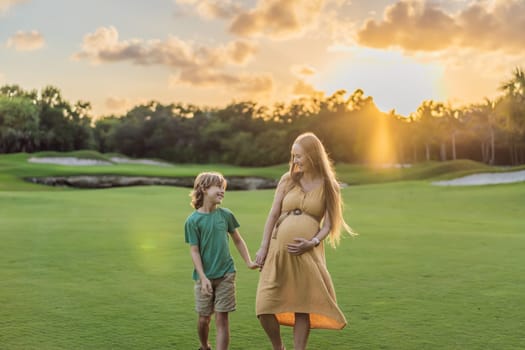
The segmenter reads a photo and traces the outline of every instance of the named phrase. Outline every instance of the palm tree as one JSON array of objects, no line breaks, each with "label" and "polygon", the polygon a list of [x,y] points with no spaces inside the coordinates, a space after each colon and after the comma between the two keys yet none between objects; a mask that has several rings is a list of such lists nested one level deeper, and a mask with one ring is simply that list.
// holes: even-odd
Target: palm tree
[{"label": "palm tree", "polygon": [[525,96],[525,73],[520,67],[516,67],[513,73],[513,77],[509,80],[501,84],[500,89],[508,96],[517,97],[515,96],[521,97]]},{"label": "palm tree", "polygon": [[496,105],[496,101],[491,100],[485,97],[485,103],[483,106],[482,110],[486,115],[489,134],[490,140],[490,155],[488,161],[489,165],[494,165],[495,161],[495,138],[496,116],[495,109]]},{"label": "palm tree", "polygon": [[525,162],[525,75],[524,71],[518,66],[513,72],[512,78],[505,82],[499,88],[504,92],[504,96],[501,102],[500,109],[503,109],[506,120],[505,124],[507,129],[510,134],[510,152],[512,165]]},{"label": "palm tree", "polygon": [[[443,114],[443,104],[432,100],[427,100],[422,102],[422,103],[411,117],[416,121],[417,129],[417,133],[421,141],[425,147],[425,157],[428,162],[431,158],[431,147],[437,140],[441,138],[439,134],[439,119]],[[443,158],[444,152],[445,150],[441,146],[441,158]]]}]

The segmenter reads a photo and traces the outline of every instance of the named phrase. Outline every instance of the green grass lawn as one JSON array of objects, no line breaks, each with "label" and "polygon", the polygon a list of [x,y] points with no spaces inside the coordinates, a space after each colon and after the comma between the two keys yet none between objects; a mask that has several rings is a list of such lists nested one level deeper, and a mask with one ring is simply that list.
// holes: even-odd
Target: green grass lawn
[{"label": "green grass lawn", "polygon": [[[63,190],[21,183],[12,172],[2,171],[4,186],[0,192],[0,348],[8,350],[29,349],[197,349],[196,316],[194,312],[189,248],[184,242],[183,223],[190,211],[188,189],[168,187],[141,187],[100,190]],[[525,342],[525,184],[473,187],[434,187],[423,181],[393,183],[353,186],[343,189],[347,220],[360,235],[355,238],[345,238],[336,250],[327,249],[327,258],[340,305],[350,324],[342,331],[312,330],[309,349],[523,349]],[[231,350],[271,349],[253,312],[258,272],[246,269],[232,244],[237,270],[238,310],[231,314]],[[258,248],[265,219],[274,191],[227,192],[224,205],[234,211],[241,224],[241,231],[253,255]],[[292,348],[291,328],[285,327],[282,332],[288,349]],[[0,167],[9,165],[0,161]]]}]

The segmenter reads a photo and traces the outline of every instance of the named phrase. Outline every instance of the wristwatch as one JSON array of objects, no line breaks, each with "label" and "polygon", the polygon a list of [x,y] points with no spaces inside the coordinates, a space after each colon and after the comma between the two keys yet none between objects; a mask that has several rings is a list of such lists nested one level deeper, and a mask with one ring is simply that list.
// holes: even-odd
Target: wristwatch
[{"label": "wristwatch", "polygon": [[314,242],[314,246],[316,247],[320,244],[320,240],[316,237],[313,237],[312,240]]}]

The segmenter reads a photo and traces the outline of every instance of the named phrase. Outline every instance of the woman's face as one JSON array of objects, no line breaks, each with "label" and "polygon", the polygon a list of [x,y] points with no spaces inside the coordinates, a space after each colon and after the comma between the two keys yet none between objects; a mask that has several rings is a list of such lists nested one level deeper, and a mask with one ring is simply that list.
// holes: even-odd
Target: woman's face
[{"label": "woman's face", "polygon": [[310,164],[302,146],[298,144],[294,144],[292,147],[292,152],[293,162],[299,172],[307,172],[310,168]]}]

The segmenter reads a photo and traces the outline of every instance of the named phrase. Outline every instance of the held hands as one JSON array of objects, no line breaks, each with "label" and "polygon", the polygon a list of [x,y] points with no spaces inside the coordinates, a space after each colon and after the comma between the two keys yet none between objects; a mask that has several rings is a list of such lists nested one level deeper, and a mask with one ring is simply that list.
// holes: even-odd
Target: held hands
[{"label": "held hands", "polygon": [[287,245],[287,249],[290,254],[297,256],[301,255],[306,252],[314,248],[315,244],[314,242],[307,240],[303,238],[296,238],[293,240],[297,243],[290,243]]},{"label": "held hands", "polygon": [[257,251],[256,256],[255,262],[259,267],[263,268],[261,267],[263,266],[267,255],[267,251],[268,249],[264,247],[262,247]]},{"label": "held hands", "polygon": [[259,266],[256,262],[250,260],[249,263],[247,263],[248,268],[252,270],[260,268],[260,264]]}]

